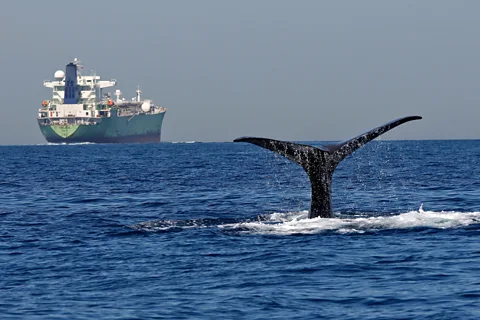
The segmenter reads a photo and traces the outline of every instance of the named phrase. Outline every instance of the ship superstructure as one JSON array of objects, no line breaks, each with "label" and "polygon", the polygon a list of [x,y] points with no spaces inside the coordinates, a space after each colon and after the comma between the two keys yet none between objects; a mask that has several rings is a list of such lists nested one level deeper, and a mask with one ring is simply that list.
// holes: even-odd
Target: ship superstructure
[{"label": "ship superstructure", "polygon": [[111,94],[102,92],[104,89],[116,86],[116,80],[100,80],[100,77],[94,74],[87,76],[81,74],[82,67],[79,60],[75,59],[67,65],[65,71],[59,70],[55,72],[53,81],[44,81],[44,86],[52,89],[53,93],[51,100],[44,100],[38,114],[38,122],[40,129],[48,142],[90,142],[103,143],[134,142],[159,142],[161,138],[161,128],[166,108],[156,105],[150,100],[142,100],[140,88],[136,89],[136,96],[129,100],[124,99],[120,90],[115,91],[116,100],[112,99]]}]

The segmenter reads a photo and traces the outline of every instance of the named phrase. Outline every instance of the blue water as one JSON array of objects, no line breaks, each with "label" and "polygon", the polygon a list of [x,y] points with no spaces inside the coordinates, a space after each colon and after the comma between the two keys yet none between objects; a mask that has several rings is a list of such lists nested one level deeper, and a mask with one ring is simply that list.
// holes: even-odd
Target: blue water
[{"label": "blue water", "polygon": [[480,319],[480,141],[372,141],[341,163],[334,175],[333,200],[336,219],[306,219],[311,194],[308,178],[300,167],[266,150],[245,143],[178,143],[109,145],[105,144],[17,146],[0,146],[0,319],[412,319]]}]

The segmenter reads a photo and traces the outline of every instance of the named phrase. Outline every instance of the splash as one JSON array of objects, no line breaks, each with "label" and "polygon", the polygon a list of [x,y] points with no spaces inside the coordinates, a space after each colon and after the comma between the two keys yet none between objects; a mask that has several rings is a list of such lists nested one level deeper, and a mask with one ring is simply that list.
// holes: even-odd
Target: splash
[{"label": "splash", "polygon": [[340,215],[336,218],[321,218],[307,219],[308,211],[293,213],[274,213],[265,221],[261,221],[241,222],[233,224],[226,224],[218,227],[228,230],[239,230],[243,233],[281,235],[304,234],[313,234],[329,232],[344,234],[372,232],[386,230],[411,229],[425,227],[439,229],[457,228],[480,223],[480,212],[442,212],[424,211],[422,206],[418,211],[412,211],[400,214],[385,216],[365,216],[344,218]]},{"label": "splash", "polygon": [[423,204],[418,211],[412,211],[404,213],[379,216],[374,216],[367,214],[346,217],[338,213],[336,218],[320,218],[308,219],[308,211],[266,214],[249,220],[223,219],[170,220],[160,220],[148,221],[129,226],[134,230],[146,232],[178,232],[190,229],[212,228],[239,234],[291,235],[306,234],[318,234],[329,232],[344,234],[355,234],[388,230],[400,230],[420,228],[445,229],[458,228],[480,223],[480,212],[445,212],[423,211]]}]

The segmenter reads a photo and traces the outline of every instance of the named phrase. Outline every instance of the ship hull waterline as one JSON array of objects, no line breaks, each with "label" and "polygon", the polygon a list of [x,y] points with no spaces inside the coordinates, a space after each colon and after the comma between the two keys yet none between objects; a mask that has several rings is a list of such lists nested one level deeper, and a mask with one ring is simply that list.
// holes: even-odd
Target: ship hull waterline
[{"label": "ship hull waterline", "polygon": [[161,141],[161,132],[163,119],[165,112],[156,114],[142,115],[138,115],[131,117],[120,117],[115,115],[109,118],[103,118],[97,124],[83,125],[39,125],[41,131],[48,143],[83,143],[87,142],[92,143],[153,143]]}]

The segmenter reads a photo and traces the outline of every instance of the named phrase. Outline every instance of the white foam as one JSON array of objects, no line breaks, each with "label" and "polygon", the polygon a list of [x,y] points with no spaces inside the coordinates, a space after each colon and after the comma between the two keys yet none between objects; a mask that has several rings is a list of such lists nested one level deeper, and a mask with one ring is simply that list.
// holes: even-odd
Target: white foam
[{"label": "white foam", "polygon": [[149,221],[130,226],[134,229],[141,231],[152,231],[150,232],[166,231],[174,229],[183,229],[200,228],[205,227],[201,220],[156,220],[152,221]]},{"label": "white foam", "polygon": [[72,145],[82,145],[97,144],[93,142],[82,142],[68,143],[64,142],[56,143],[48,142],[44,144],[37,144],[40,145],[44,146],[46,145],[51,146],[55,146]]},{"label": "white foam", "polygon": [[348,218],[321,218],[307,219],[308,211],[285,213],[274,213],[268,216],[266,220],[250,222],[243,222],[232,224],[227,224],[219,226],[221,228],[242,230],[242,232],[257,234],[273,234],[278,235],[301,234],[314,234],[329,231],[341,233],[362,233],[370,231],[375,231],[397,229],[405,229],[421,227],[427,227],[441,229],[461,227],[467,225],[480,223],[480,212],[443,212],[424,211],[422,207],[417,211],[413,211],[399,214],[384,216],[368,216]]}]

